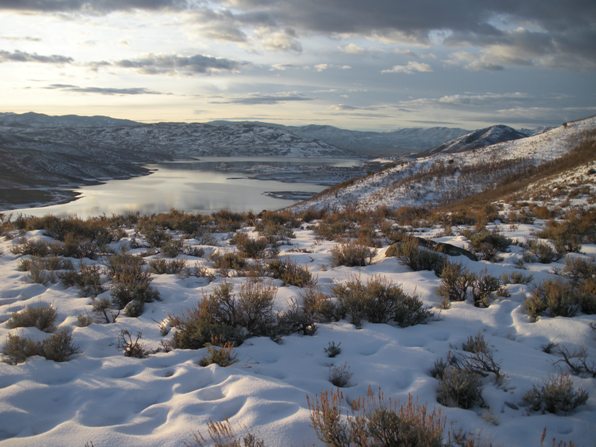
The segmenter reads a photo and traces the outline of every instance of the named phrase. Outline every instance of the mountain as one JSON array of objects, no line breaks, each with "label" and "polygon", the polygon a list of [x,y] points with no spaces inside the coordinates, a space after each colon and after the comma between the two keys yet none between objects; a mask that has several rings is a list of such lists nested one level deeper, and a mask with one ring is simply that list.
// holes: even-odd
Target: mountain
[{"label": "mountain", "polygon": [[288,126],[257,122],[238,122],[218,120],[207,123],[213,125],[230,127],[241,124],[246,125],[276,127],[306,139],[314,139],[325,142],[358,157],[375,157],[398,156],[414,153],[433,148],[440,144],[469,132],[470,131],[458,128],[437,127],[427,128],[404,128],[387,132],[357,131],[338,128],[333,126],[324,125]]},{"label": "mountain", "polygon": [[292,128],[295,133],[302,136],[309,135],[313,138],[319,139],[342,149],[364,156],[389,156],[402,155],[429,149],[449,140],[461,136],[469,131],[458,128],[437,127],[427,128],[405,128],[387,132],[374,132],[354,131],[342,129],[331,126],[310,125]]},{"label": "mountain", "polygon": [[117,119],[105,116],[82,116],[74,115],[52,116],[31,112],[22,114],[8,113],[0,113],[0,126],[17,127],[97,127],[120,126],[128,126],[139,125],[139,123],[133,121],[122,119]]},{"label": "mountain", "polygon": [[409,161],[401,161],[386,169],[326,190],[308,201],[296,205],[296,209],[340,209],[355,207],[361,210],[370,210],[382,206],[390,208],[413,207],[427,207],[442,203],[450,203],[503,184],[505,180],[513,182],[530,174],[550,162],[561,160],[579,145],[587,149],[581,157],[596,157],[596,116],[582,120],[574,121],[534,136],[516,139],[480,148],[474,151],[449,153],[441,152],[425,156]]},{"label": "mountain", "polygon": [[441,153],[452,153],[468,151],[499,143],[527,137],[528,135],[505,125],[495,125],[489,127],[470,132],[446,142],[435,148],[425,153],[426,155]]},{"label": "mountain", "polygon": [[[350,154],[322,141],[300,137],[283,128],[247,123],[237,123],[226,127],[206,124],[168,123],[115,125],[118,120],[110,121],[112,125],[98,125],[104,117],[55,117],[33,114],[17,115],[3,114],[0,123],[0,160],[0,209],[13,205],[62,200],[72,197],[72,189],[84,184],[88,184],[113,178],[123,178],[149,173],[143,164],[208,156],[237,156],[344,157]],[[66,121],[71,125],[60,125]]]}]

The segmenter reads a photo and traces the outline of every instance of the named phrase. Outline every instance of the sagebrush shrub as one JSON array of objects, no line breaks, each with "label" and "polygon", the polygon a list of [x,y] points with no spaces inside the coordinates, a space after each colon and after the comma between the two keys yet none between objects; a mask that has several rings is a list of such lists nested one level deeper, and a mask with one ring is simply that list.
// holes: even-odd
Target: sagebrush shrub
[{"label": "sagebrush shrub", "polygon": [[313,398],[307,397],[311,423],[319,439],[328,446],[357,446],[440,447],[444,445],[442,441],[445,421],[440,411],[436,410],[430,412],[425,405],[415,403],[410,394],[405,404],[399,406],[396,401],[386,400],[381,390],[376,395],[370,387],[366,396],[352,401],[352,413],[347,413],[342,407],[343,395],[339,390],[332,392],[325,391]]},{"label": "sagebrush shrub", "polygon": [[256,259],[265,257],[266,253],[267,253],[268,243],[267,239],[263,237],[255,239],[251,238],[245,233],[236,233],[230,242],[236,245],[241,256],[247,258],[254,258]]},{"label": "sagebrush shrub", "polygon": [[149,266],[152,273],[159,274],[178,274],[182,272],[186,266],[186,262],[182,259],[174,259],[170,260],[162,259],[154,259],[149,262]]},{"label": "sagebrush shrub", "polygon": [[344,364],[330,367],[329,372],[329,381],[335,386],[340,388],[350,386],[351,381],[353,374],[348,364],[344,362]]},{"label": "sagebrush shrub", "polygon": [[441,284],[439,288],[439,294],[444,298],[443,307],[448,309],[450,301],[465,301],[467,296],[467,292],[475,278],[475,275],[471,273],[460,264],[454,263],[446,262],[441,273]]},{"label": "sagebrush shrub", "polygon": [[572,282],[577,283],[587,280],[592,279],[596,276],[596,263],[591,259],[568,255],[565,259],[565,265],[562,272],[565,276],[569,277]]},{"label": "sagebrush shrub", "polygon": [[280,313],[278,312],[276,325],[274,329],[275,335],[275,339],[280,336],[295,333],[299,333],[310,336],[315,334],[317,330],[316,323],[312,316],[306,312],[303,306],[299,306],[293,299],[288,309]]},{"label": "sagebrush shrub", "polygon": [[469,336],[466,341],[462,345],[462,350],[472,353],[477,353],[481,352],[484,353],[489,352],[489,348],[487,343],[482,333],[480,333],[474,336]]},{"label": "sagebrush shrub", "polygon": [[93,297],[98,295],[104,291],[104,289],[101,283],[101,268],[96,265],[81,265],[80,272],[72,271],[65,272],[59,275],[61,280],[65,287],[78,286],[81,296],[85,297],[89,296]]},{"label": "sagebrush shrub", "polygon": [[79,352],[79,348],[73,344],[71,332],[63,328],[44,340],[41,344],[41,355],[45,357],[46,359],[58,362],[63,362],[69,360],[74,355]]},{"label": "sagebrush shrub", "polygon": [[222,367],[226,367],[231,365],[237,361],[237,357],[233,350],[234,344],[229,342],[220,347],[216,346],[208,346],[208,351],[206,355],[199,360],[199,365],[204,367],[214,363]]},{"label": "sagebrush shrub", "polygon": [[43,257],[47,256],[51,253],[55,253],[59,250],[57,244],[51,244],[47,242],[40,240],[27,240],[22,243],[11,248],[11,252],[16,255],[22,256],[23,255],[30,255],[38,257]]},{"label": "sagebrush shrub", "polygon": [[16,335],[8,334],[7,340],[2,351],[6,358],[6,362],[13,364],[23,363],[27,358],[35,355],[39,355],[39,344],[32,340],[25,337],[21,337]]},{"label": "sagebrush shrub", "polygon": [[182,240],[176,240],[172,239],[165,242],[161,244],[160,248],[160,252],[164,257],[169,258],[174,258],[178,256],[182,252],[183,244]]},{"label": "sagebrush shrub", "polygon": [[259,282],[249,281],[242,285],[238,294],[234,296],[232,284],[223,283],[216,287],[211,294],[204,296],[197,308],[179,319],[179,323],[173,339],[174,347],[181,348],[199,349],[210,343],[224,344],[230,342],[234,344],[240,344],[247,336],[256,335],[269,335],[273,333],[275,318],[273,311],[273,304],[276,288]]},{"label": "sagebrush shrub", "polygon": [[[561,257],[557,252],[557,251],[552,248],[550,244],[535,240],[531,240],[528,245],[531,253],[536,259],[538,262],[547,264],[555,261]],[[529,256],[528,259],[532,259]]]},{"label": "sagebrush shrub", "polygon": [[374,254],[374,251],[368,247],[355,242],[349,242],[334,247],[331,252],[333,265],[338,266],[364,266],[370,263],[371,259]]},{"label": "sagebrush shrub", "polygon": [[313,285],[315,281],[312,275],[306,266],[301,266],[289,261],[283,261],[279,259],[275,259],[267,264],[267,270],[274,278],[282,280],[285,284],[293,285],[299,287],[307,287]]},{"label": "sagebrush shrub", "polygon": [[302,307],[308,319],[315,322],[324,323],[338,320],[338,310],[335,302],[331,300],[331,298],[323,293],[312,284],[301,291],[302,303]]},{"label": "sagebrush shrub", "polygon": [[442,375],[439,380],[439,386],[437,392],[437,401],[442,404],[449,407],[458,407],[468,409],[480,404],[483,402],[481,391],[482,387],[480,378],[478,374],[468,370],[449,365],[443,370]]},{"label": "sagebrush shrub", "polygon": [[324,349],[324,351],[327,355],[328,357],[333,358],[340,354],[342,352],[341,343],[337,343],[333,341],[332,341],[328,343],[328,344]]},{"label": "sagebrush shrub", "polygon": [[429,310],[417,296],[412,296],[405,294],[402,298],[397,301],[395,310],[394,321],[401,327],[407,327],[425,323],[433,317],[433,313]]},{"label": "sagebrush shrub", "polygon": [[118,339],[118,348],[122,350],[124,356],[128,357],[143,358],[147,356],[147,351],[142,345],[140,341],[142,337],[142,333],[138,331],[134,338],[128,330],[124,329],[125,330],[121,330]]},{"label": "sagebrush shrub", "polygon": [[27,338],[9,334],[5,345],[3,348],[3,353],[7,358],[8,363],[15,364],[24,362],[29,357],[36,355],[42,356],[49,360],[59,362],[63,362],[68,360],[75,354],[79,352],[79,348],[73,344],[71,334],[67,329],[62,329],[52,335],[41,342],[36,342]]},{"label": "sagebrush shrub", "polygon": [[237,253],[233,252],[229,252],[223,254],[213,253],[210,258],[213,263],[215,268],[223,269],[240,270],[246,267],[246,260]]},{"label": "sagebrush shrub", "polygon": [[13,313],[7,323],[7,328],[28,327],[35,327],[44,332],[52,332],[54,329],[54,324],[57,314],[55,307],[51,305],[43,304],[45,305],[30,306],[18,312]]},{"label": "sagebrush shrub", "polygon": [[94,259],[99,248],[97,244],[93,240],[74,233],[70,232],[65,234],[64,238],[64,242],[61,248],[61,253],[63,256],[77,258],[81,259],[86,258]]},{"label": "sagebrush shrub", "polygon": [[528,284],[533,281],[533,276],[530,274],[525,275],[521,272],[513,271],[508,274],[504,274],[500,277],[502,282],[508,284]]},{"label": "sagebrush shrub", "polygon": [[[582,293],[578,288],[568,283],[561,281],[547,280],[535,288],[530,297],[526,299],[525,304],[526,309],[530,317],[535,321],[540,315],[547,314],[551,316],[573,317],[583,306]],[[589,312],[590,301],[587,300],[585,306]]]},{"label": "sagebrush shrub", "polygon": [[159,298],[159,292],[150,285],[152,279],[150,273],[143,270],[143,260],[136,256],[124,254],[110,257],[109,262],[112,284],[111,294],[113,302],[117,305],[119,309],[124,309],[129,303],[134,302],[127,314],[133,317],[140,315],[146,302],[150,302]]},{"label": "sagebrush shrub", "polygon": [[420,247],[417,237],[407,236],[393,246],[396,255],[400,261],[411,268],[415,271],[428,270],[434,271],[439,276],[444,267],[446,260],[445,256],[436,252]]},{"label": "sagebrush shrub", "polygon": [[585,390],[581,389],[576,390],[570,377],[563,374],[548,379],[539,387],[535,385],[532,389],[525,394],[523,398],[524,403],[529,406],[532,411],[537,411],[555,413],[566,413],[571,411],[581,405],[585,404],[588,398],[588,394]]},{"label": "sagebrush shrub", "polygon": [[91,315],[87,314],[78,314],[77,317],[77,326],[80,327],[86,327],[92,324],[93,323],[93,319]]},{"label": "sagebrush shrub", "polygon": [[407,295],[400,286],[391,282],[380,276],[374,276],[365,283],[359,277],[334,286],[332,291],[338,299],[340,313],[349,316],[353,324],[360,325],[363,318],[373,323],[386,323],[393,320],[403,327],[424,322],[430,317],[430,313],[418,298]]},{"label": "sagebrush shrub", "polygon": [[277,290],[277,288],[269,284],[255,281],[247,281],[242,285],[238,294],[238,306],[239,322],[241,326],[247,329],[250,334],[255,335],[267,335],[270,333],[275,321],[273,310],[273,303]]},{"label": "sagebrush shrub", "polygon": [[92,304],[93,311],[103,316],[106,324],[116,323],[115,322],[120,313],[120,310],[114,312],[111,307],[113,305],[109,299],[103,298],[100,299],[94,298]]},{"label": "sagebrush shrub", "polygon": [[511,239],[503,236],[495,232],[492,232],[485,229],[478,232],[474,232],[468,235],[472,246],[474,250],[481,253],[485,259],[489,260],[494,258],[497,253],[506,251],[508,247],[512,243]]},{"label": "sagebrush shrub", "polygon": [[485,271],[481,274],[475,277],[472,282],[472,294],[474,305],[477,307],[489,307],[490,303],[491,294],[499,290],[501,286],[501,284],[498,278],[492,276]]},{"label": "sagebrush shrub", "polygon": [[191,443],[185,442],[184,447],[265,447],[264,441],[252,433],[248,433],[241,437],[236,434],[229,421],[210,421],[207,425],[208,439],[200,432],[194,433]]}]

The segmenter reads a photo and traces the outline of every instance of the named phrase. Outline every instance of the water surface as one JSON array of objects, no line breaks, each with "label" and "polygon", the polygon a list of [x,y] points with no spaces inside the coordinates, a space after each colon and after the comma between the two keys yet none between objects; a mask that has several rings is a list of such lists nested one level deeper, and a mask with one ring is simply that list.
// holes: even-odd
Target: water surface
[{"label": "water surface", "polygon": [[[31,215],[76,215],[83,217],[117,214],[128,212],[154,213],[167,211],[173,208],[186,211],[207,213],[223,209],[235,211],[255,211],[280,209],[295,203],[297,199],[279,198],[288,196],[287,192],[301,192],[302,197],[319,192],[324,189],[325,185],[295,181],[301,170],[307,173],[309,164],[326,165],[330,167],[353,167],[357,161],[351,160],[317,159],[295,159],[264,157],[247,159],[239,157],[206,157],[199,160],[166,163],[146,166],[156,171],[148,175],[124,180],[110,180],[103,184],[82,187],[75,190],[80,197],[68,203],[42,207],[17,209],[10,212]],[[270,175],[277,163],[285,169],[290,169],[295,173],[291,183],[274,180],[247,178],[247,172],[254,175],[256,169],[261,174]],[[213,169],[213,163],[226,165],[223,171]],[[234,172],[228,169],[243,165],[247,170]],[[272,197],[265,193],[274,193]],[[295,169],[298,165],[303,168]]]}]

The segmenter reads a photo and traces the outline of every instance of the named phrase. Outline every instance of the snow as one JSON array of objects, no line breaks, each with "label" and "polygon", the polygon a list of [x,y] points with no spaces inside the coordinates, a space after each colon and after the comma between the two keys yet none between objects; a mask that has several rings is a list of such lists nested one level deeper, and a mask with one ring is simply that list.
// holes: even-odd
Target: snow
[{"label": "snow", "polygon": [[[143,359],[124,357],[116,344],[121,329],[143,333],[142,342],[147,349],[157,349],[163,339],[158,324],[170,315],[182,315],[224,279],[219,276],[211,283],[201,278],[181,278],[174,275],[154,275],[154,283],[163,299],[148,304],[141,318],[118,317],[116,324],[94,323],[87,327],[76,327],[76,314],[91,312],[90,299],[78,297],[76,289],[30,283],[27,273],[17,271],[18,258],[9,251],[16,241],[0,240],[0,321],[5,322],[12,313],[31,305],[50,304],[58,309],[57,328],[72,328],[74,341],[82,351],[68,362],[56,363],[36,356],[19,365],[0,364],[0,446],[50,446],[81,445],[90,441],[97,447],[120,445],[149,447],[183,445],[198,428],[204,432],[208,421],[228,419],[239,432],[249,429],[269,445],[299,446],[320,444],[311,428],[306,398],[333,387],[328,380],[329,367],[346,363],[353,373],[352,386],[342,389],[347,400],[364,395],[368,387],[381,385],[386,396],[403,401],[411,394],[420,402],[442,410],[448,421],[446,430],[472,432],[500,446],[538,446],[543,428],[548,427],[548,436],[586,446],[593,440],[593,424],[596,419],[596,387],[593,379],[573,377],[574,382],[591,393],[588,403],[569,415],[529,414],[520,404],[524,392],[562,369],[553,364],[558,358],[541,350],[550,342],[587,348],[592,360],[596,354],[591,324],[596,323],[596,316],[580,315],[573,318],[542,318],[536,323],[530,322],[521,305],[533,285],[509,285],[510,297],[498,299],[486,310],[465,302],[455,303],[449,310],[439,310],[438,279],[431,271],[413,272],[394,258],[386,258],[382,247],[370,266],[356,268],[330,267],[333,242],[318,240],[310,229],[301,229],[289,244],[281,247],[280,256],[307,266],[317,277],[322,291],[329,292],[333,284],[358,276],[364,280],[377,274],[402,285],[406,292],[417,294],[437,315],[430,323],[402,329],[388,324],[364,324],[360,330],[345,321],[320,325],[315,336],[290,335],[278,343],[264,337],[250,338],[235,350],[240,361],[226,368],[213,365],[202,367],[196,363],[207,350],[178,350],[153,354]],[[482,394],[489,407],[470,410],[443,407],[436,402],[437,381],[428,374],[434,362],[461,346],[468,336],[483,333],[507,377],[501,387],[486,377]],[[460,256],[455,260],[478,272],[485,270],[494,275],[515,271],[514,258],[495,265],[485,261],[475,262]],[[285,309],[292,298],[299,299],[298,287],[278,287],[276,309]],[[10,333],[42,339],[48,335],[31,328],[9,329],[0,322],[0,341]],[[534,273],[535,282],[554,277],[552,265],[528,264],[528,271]],[[328,358],[323,350],[330,341],[340,342],[344,352],[334,359]],[[537,225],[530,225],[513,230],[518,237],[530,237]],[[189,265],[210,265],[205,258],[184,257]],[[463,245],[465,241],[458,235],[442,237],[442,241]],[[237,287],[246,279],[236,277],[225,279]],[[38,231],[25,234],[30,239],[44,237]],[[587,246],[585,251],[595,255],[594,246]]]},{"label": "snow", "polygon": [[[296,209],[316,208],[341,209],[347,206],[356,206],[361,209],[373,209],[379,206],[386,206],[390,208],[433,205],[445,200],[451,200],[475,192],[479,192],[502,178],[503,172],[482,168],[493,163],[502,163],[508,160],[512,161],[511,173],[517,172],[514,163],[538,166],[543,163],[556,159],[570,151],[590,132],[596,130],[596,116],[582,120],[571,122],[537,135],[487,146],[476,150],[454,153],[441,153],[402,162],[395,166],[357,180],[339,191],[335,190],[299,204]],[[443,171],[430,175],[426,174],[439,166]]]},{"label": "snow", "polygon": [[[573,383],[589,392],[588,402],[567,415],[531,413],[522,404],[522,396],[535,385],[566,370],[555,353],[546,353],[544,347],[553,343],[573,349],[586,348],[589,362],[596,358],[594,338],[596,315],[579,314],[572,318],[542,317],[532,323],[522,305],[529,293],[544,280],[560,278],[563,260],[552,264],[526,263],[520,271],[521,247],[512,245],[499,262],[473,261],[463,256],[450,259],[477,273],[486,272],[497,277],[514,272],[533,275],[530,284],[507,284],[508,297],[495,297],[488,309],[476,308],[469,302],[453,302],[450,309],[440,309],[439,278],[430,271],[413,272],[394,257],[384,257],[388,245],[378,248],[371,264],[364,267],[332,267],[331,251],[337,243],[320,239],[305,224],[286,245],[280,246],[280,257],[308,267],[323,292],[331,294],[333,285],[358,277],[365,281],[377,275],[401,285],[406,293],[416,294],[436,315],[426,324],[403,328],[394,325],[366,323],[359,329],[345,320],[319,325],[314,336],[290,335],[277,342],[265,337],[250,338],[234,350],[239,362],[225,368],[215,365],[201,367],[198,363],[207,349],[156,352],[143,359],[125,357],[116,342],[121,331],[142,332],[141,342],[147,350],[157,350],[172,334],[162,336],[160,323],[194,308],[206,295],[225,280],[238,290],[247,278],[235,276],[224,279],[207,258],[214,251],[230,251],[229,234],[214,234],[210,246],[190,238],[185,243],[205,250],[204,257],[180,255],[187,265],[207,268],[215,279],[153,274],[153,286],[159,290],[162,299],[148,304],[139,319],[120,315],[114,324],[93,323],[86,327],[77,327],[77,315],[92,314],[91,299],[80,297],[77,288],[32,283],[27,272],[18,271],[19,258],[10,251],[18,240],[0,237],[0,345],[13,333],[40,341],[50,335],[33,328],[8,329],[6,322],[12,314],[29,306],[52,305],[57,309],[56,328],[70,329],[81,352],[67,362],[58,363],[35,356],[16,366],[0,362],[0,446],[59,446],[92,444],[96,447],[119,445],[151,447],[184,445],[198,429],[205,433],[207,422],[228,419],[239,435],[249,430],[273,446],[321,445],[310,424],[307,397],[333,388],[328,379],[330,367],[347,364],[353,374],[349,387],[342,389],[346,409],[350,400],[365,395],[369,386],[381,386],[386,396],[404,402],[410,394],[421,403],[441,410],[448,421],[444,433],[469,432],[496,446],[539,446],[543,430],[547,428],[546,446],[552,438],[582,446],[592,445],[596,412],[596,379],[572,375]],[[480,164],[494,158],[526,158],[537,164],[568,152],[584,132],[596,127],[596,117],[527,138],[487,147],[471,153],[439,155],[392,167],[319,199],[318,206],[357,201],[362,208],[409,203],[419,205],[441,199],[441,185],[399,184],[405,177],[422,173],[433,161],[453,159],[462,166]],[[485,337],[504,373],[504,382],[498,386],[490,376],[483,379],[483,397],[487,405],[469,410],[441,406],[436,400],[438,382],[428,373],[435,361],[461,349],[464,340],[479,333]],[[530,186],[525,194],[528,202],[554,209],[558,207],[594,207],[594,162]],[[533,224],[489,223],[488,228],[522,243],[535,238],[545,221],[537,219]],[[443,235],[443,228],[419,228],[416,234],[468,249],[463,226],[456,226],[451,235]],[[275,310],[285,310],[293,300],[300,300],[300,289],[276,282]],[[323,349],[331,342],[341,343],[342,353],[335,358],[327,358]],[[580,256],[596,260],[596,244],[583,244]],[[51,241],[41,230],[24,233],[25,239]],[[584,186],[583,193],[568,197],[562,187]],[[133,232],[128,229],[128,236],[110,247],[117,251],[130,240]],[[82,261],[106,268],[106,259]],[[241,229],[253,237],[257,235],[253,227]],[[538,200],[544,190],[551,193],[547,198]],[[132,249],[131,253],[140,254],[144,249]],[[512,205],[502,204],[506,214]],[[109,290],[98,298],[110,298]]]}]

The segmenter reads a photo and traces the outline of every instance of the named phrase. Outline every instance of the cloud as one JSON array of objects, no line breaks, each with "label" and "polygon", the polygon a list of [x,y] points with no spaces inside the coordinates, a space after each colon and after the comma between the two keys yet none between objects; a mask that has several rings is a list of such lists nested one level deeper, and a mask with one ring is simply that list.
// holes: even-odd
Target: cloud
[{"label": "cloud", "polygon": [[476,94],[458,94],[442,96],[435,101],[441,104],[463,105],[475,105],[494,104],[495,102],[512,101],[520,102],[521,101],[526,101],[530,99],[528,93],[518,92],[495,93],[487,92],[488,93]]},{"label": "cloud", "polygon": [[410,61],[403,65],[395,65],[392,67],[387,69],[383,69],[380,73],[398,73],[405,74],[420,73],[424,73],[433,72],[432,68],[428,64],[414,61]]},{"label": "cloud", "polygon": [[286,95],[264,95],[256,94],[251,96],[236,98],[231,98],[224,101],[212,102],[215,104],[230,104],[253,105],[266,105],[277,104],[287,102],[293,102],[310,101],[314,99],[300,95],[294,95],[290,94]]},{"label": "cloud", "polygon": [[[596,3],[592,0],[525,0],[521,1],[477,0],[423,0],[416,2],[401,0],[376,0],[372,4],[358,0],[216,0],[0,0],[0,9],[34,11],[42,13],[69,12],[96,14],[106,14],[113,11],[144,10],[150,11],[169,10],[185,12],[196,17],[197,24],[208,38],[244,43],[251,40],[251,31],[267,50],[301,52],[302,46],[297,35],[361,36],[393,42],[399,41],[422,44],[434,44],[436,39],[457,47],[471,46],[486,49],[482,62],[469,64],[466,68],[497,70],[507,65],[524,64],[570,68],[596,66],[596,29],[592,23],[596,13]],[[356,55],[360,50],[356,44],[346,44],[341,51]],[[499,60],[490,60],[491,55]]]},{"label": "cloud", "polygon": [[264,27],[258,27],[255,31],[255,35],[265,49],[276,51],[290,51],[298,53],[302,52],[302,46],[299,40],[298,40],[296,31],[292,28],[288,28],[281,30],[277,30],[271,27],[266,26]]},{"label": "cloud", "polygon": [[17,41],[36,42],[40,42],[42,39],[38,37],[32,36],[16,36],[2,35],[1,37],[0,35],[0,39],[10,41]]},{"label": "cloud", "polygon": [[239,70],[241,66],[248,65],[248,63],[236,61],[224,58],[217,58],[209,56],[199,55],[188,56],[170,55],[154,55],[152,54],[141,58],[120,60],[113,63],[100,62],[93,63],[93,66],[98,67],[104,65],[113,65],[118,67],[135,69],[140,72],[146,74],[169,74],[173,75],[178,74],[184,75],[205,74],[211,74],[219,72],[233,72]]},{"label": "cloud", "polygon": [[185,0],[0,0],[0,9],[46,12],[64,12],[77,11],[93,13],[105,13],[113,11],[138,9],[149,10],[155,10],[167,8],[178,9],[185,9],[189,3]]},{"label": "cloud", "polygon": [[330,68],[330,65],[325,63],[320,63],[322,64],[315,64],[313,68],[318,72],[322,72]]},{"label": "cloud", "polygon": [[[331,36],[359,35],[380,39],[388,42],[399,41],[430,45],[437,40],[458,47],[470,46],[487,49],[483,62],[469,64],[467,68],[475,70],[484,69],[499,70],[505,65],[520,65],[527,64],[564,67],[594,67],[596,63],[596,29],[593,24],[593,19],[596,15],[596,3],[592,0],[539,0],[509,1],[454,0],[450,1],[428,0],[413,2],[390,0],[377,0],[372,8],[369,3],[358,0],[316,0],[286,1],[258,0],[222,0],[236,11],[252,11],[281,27],[288,26],[306,33],[318,33]],[[347,44],[339,49],[350,54],[358,54],[360,48],[354,44]],[[491,60],[490,56],[496,56],[498,60]]]},{"label": "cloud", "polygon": [[0,63],[5,62],[29,62],[53,64],[69,64],[73,63],[73,59],[69,57],[60,55],[40,55],[36,53],[29,53],[18,50],[11,52],[3,50],[0,50]]},{"label": "cloud", "polygon": [[466,108],[474,109],[479,107],[483,108],[490,107],[494,108],[501,107],[505,105],[509,106],[513,104],[523,104],[537,100],[524,92],[500,92],[502,93],[489,92],[477,93],[465,92],[465,93],[446,95],[433,98],[419,98],[401,101],[399,104],[406,107],[419,108],[446,108],[450,109],[457,108],[459,109]]},{"label": "cloud", "polygon": [[143,88],[115,88],[93,87],[84,87],[68,84],[51,84],[44,88],[48,89],[59,90],[78,93],[108,95],[140,95],[144,94],[159,95],[163,93]]},{"label": "cloud", "polygon": [[193,14],[192,21],[193,25],[196,25],[202,34],[209,38],[220,40],[235,42],[245,42],[249,39],[247,35],[241,28],[242,20],[237,18],[231,11],[226,10],[218,11],[214,11],[204,7],[198,10]]},{"label": "cloud", "polygon": [[345,53],[355,55],[364,53],[366,50],[360,46],[356,44],[352,43],[348,43],[348,44],[341,46],[340,45],[340,50]]}]

